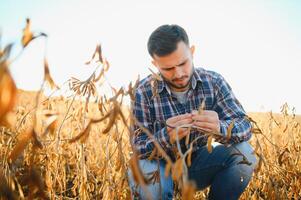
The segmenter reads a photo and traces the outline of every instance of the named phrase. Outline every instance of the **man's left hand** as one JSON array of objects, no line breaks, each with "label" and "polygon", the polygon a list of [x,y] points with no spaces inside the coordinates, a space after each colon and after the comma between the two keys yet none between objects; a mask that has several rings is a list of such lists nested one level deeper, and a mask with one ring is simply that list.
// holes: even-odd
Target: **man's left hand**
[{"label": "man's left hand", "polygon": [[220,132],[220,123],[218,115],[215,111],[207,110],[203,110],[200,115],[197,111],[193,111],[192,113],[193,125],[205,131],[210,132]]}]

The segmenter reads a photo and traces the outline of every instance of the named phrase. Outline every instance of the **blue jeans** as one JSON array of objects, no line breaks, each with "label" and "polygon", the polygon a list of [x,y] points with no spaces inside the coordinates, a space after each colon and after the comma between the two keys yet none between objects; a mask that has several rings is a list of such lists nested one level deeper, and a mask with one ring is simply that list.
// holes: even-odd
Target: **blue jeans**
[{"label": "blue jeans", "polygon": [[[198,191],[210,186],[209,199],[226,199],[230,200],[239,198],[247,186],[250,180],[256,164],[256,157],[252,154],[253,150],[251,146],[248,142],[242,142],[229,147],[227,147],[218,143],[214,143],[214,147],[212,153],[208,153],[206,146],[198,148],[192,155],[192,163],[188,170],[189,179],[195,182]],[[151,184],[147,185],[148,192],[146,192],[134,182],[130,170],[129,171],[129,182],[132,194],[138,195],[140,199],[147,199],[148,195],[152,199],[172,199],[173,195],[173,182],[170,176],[166,177],[164,176],[165,164],[166,164],[164,160],[156,161],[144,160],[140,160],[139,163],[142,173],[149,177],[151,172],[157,171],[159,165],[160,170],[160,183]],[[236,154],[240,151],[252,165],[242,164],[237,164],[243,160],[243,156]]]}]

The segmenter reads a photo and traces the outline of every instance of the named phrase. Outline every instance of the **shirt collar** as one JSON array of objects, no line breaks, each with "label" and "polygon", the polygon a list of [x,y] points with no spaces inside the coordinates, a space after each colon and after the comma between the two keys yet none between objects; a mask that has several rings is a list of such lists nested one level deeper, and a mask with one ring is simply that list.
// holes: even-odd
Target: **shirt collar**
[{"label": "shirt collar", "polygon": [[[202,82],[202,80],[196,69],[195,68],[192,76],[191,85],[191,86],[193,90],[195,90],[197,86],[198,81],[199,82]],[[162,81],[157,80],[158,82],[158,93],[161,93],[164,89],[165,88],[170,95],[171,93],[171,91],[169,87],[165,81],[164,80],[161,74],[158,74],[161,76],[162,80]]]}]

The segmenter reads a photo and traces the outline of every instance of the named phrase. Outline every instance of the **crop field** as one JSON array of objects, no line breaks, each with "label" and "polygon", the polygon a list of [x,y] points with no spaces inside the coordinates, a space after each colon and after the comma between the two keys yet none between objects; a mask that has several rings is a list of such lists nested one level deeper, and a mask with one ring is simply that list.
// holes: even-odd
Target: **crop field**
[{"label": "crop field", "polygon": [[[87,80],[80,80],[74,77],[69,78],[64,86],[68,88],[69,96],[55,95],[63,89],[55,84],[50,73],[47,58],[44,59],[44,80],[39,91],[31,92],[17,89],[8,67],[16,58],[11,58],[10,51],[11,45],[0,45],[0,199],[130,199],[130,190],[128,184],[127,170],[132,169],[135,181],[143,187],[159,180],[155,172],[150,179],[146,179],[141,173],[137,163],[138,157],[130,142],[134,134],[129,125],[137,120],[131,115],[129,106],[125,103],[125,99],[133,100],[138,81],[133,81],[126,87],[116,89],[111,86],[112,96],[106,96],[100,92],[103,84],[106,80],[105,76],[110,67],[109,63],[104,57],[99,44],[90,60],[86,64],[96,69]],[[254,153],[258,159],[258,164],[248,187],[240,199],[299,199],[301,195],[301,117],[295,114],[295,109],[284,103],[277,113],[248,113],[248,118],[253,124],[253,136],[250,142],[254,148]],[[171,174],[176,184],[175,199],[206,199],[208,190],[196,191],[193,185],[187,178],[187,169],[191,160],[191,148],[184,154],[178,156],[174,163],[156,142],[156,151],[151,155],[161,157],[167,161],[168,169],[166,173]],[[30,22],[28,18],[22,40],[23,48],[18,57],[35,38],[40,37],[47,39],[47,35],[43,33],[36,35],[30,30]],[[212,150],[211,143],[214,139],[218,140],[224,137],[217,133],[208,132],[208,151]],[[53,91],[50,95],[45,95],[44,90],[48,87]],[[231,136],[231,127],[229,127],[226,139]],[[157,74],[152,72],[155,85]],[[199,113],[205,108],[201,104]],[[141,126],[141,131],[147,131]]]}]

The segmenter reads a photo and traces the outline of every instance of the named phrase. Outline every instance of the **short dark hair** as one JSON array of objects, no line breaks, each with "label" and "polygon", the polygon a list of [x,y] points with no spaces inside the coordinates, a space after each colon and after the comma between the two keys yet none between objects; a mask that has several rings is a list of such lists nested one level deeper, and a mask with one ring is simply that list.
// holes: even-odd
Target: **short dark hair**
[{"label": "short dark hair", "polygon": [[182,41],[189,46],[189,41],[188,36],[186,32],[183,28],[178,25],[162,25],[152,32],[152,33],[149,38],[147,46],[148,46],[148,50],[149,54],[153,57],[155,55],[159,56],[163,56],[167,55],[171,53],[177,49],[177,44],[181,41]]}]

